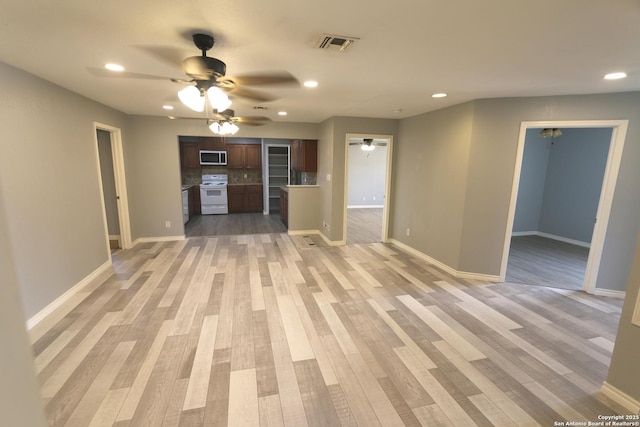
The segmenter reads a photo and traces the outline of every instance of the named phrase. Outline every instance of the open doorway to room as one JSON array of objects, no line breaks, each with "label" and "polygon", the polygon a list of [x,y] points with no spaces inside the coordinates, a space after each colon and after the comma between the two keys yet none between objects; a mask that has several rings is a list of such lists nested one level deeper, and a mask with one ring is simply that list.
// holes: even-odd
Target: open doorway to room
[{"label": "open doorway to room", "polygon": [[98,164],[98,169],[100,177],[100,190],[102,195],[106,240],[109,251],[132,247],[128,209],[128,203],[124,170],[123,154],[120,133],[119,129],[99,124],[95,124]]},{"label": "open doorway to room", "polygon": [[596,291],[595,285],[626,130],[626,121],[591,121],[587,122],[526,122],[522,124],[514,180],[501,277],[503,281],[577,290],[583,289],[591,293],[606,294],[606,290]]},{"label": "open doorway to room", "polygon": [[387,135],[363,135],[347,134],[345,196],[345,236],[346,244],[366,244],[385,241],[387,237],[388,214],[387,205],[390,178],[392,137]]}]

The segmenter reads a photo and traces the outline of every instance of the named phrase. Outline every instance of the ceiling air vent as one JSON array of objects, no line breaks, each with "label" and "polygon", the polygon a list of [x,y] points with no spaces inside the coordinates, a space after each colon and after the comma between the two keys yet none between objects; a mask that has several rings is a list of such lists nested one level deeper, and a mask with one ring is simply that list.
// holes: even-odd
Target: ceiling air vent
[{"label": "ceiling air vent", "polygon": [[359,38],[355,37],[342,36],[327,34],[322,34],[318,40],[316,47],[320,49],[339,50],[337,51],[344,52],[348,48],[352,46]]}]

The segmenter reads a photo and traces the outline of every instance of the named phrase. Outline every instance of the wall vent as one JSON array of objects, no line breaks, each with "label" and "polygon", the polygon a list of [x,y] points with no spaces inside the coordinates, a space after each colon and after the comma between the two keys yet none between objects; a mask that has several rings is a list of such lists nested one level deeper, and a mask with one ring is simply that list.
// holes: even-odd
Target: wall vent
[{"label": "wall vent", "polygon": [[343,36],[328,34],[322,34],[316,43],[316,47],[320,49],[339,50],[337,51],[343,52],[353,45],[360,38],[356,37]]}]

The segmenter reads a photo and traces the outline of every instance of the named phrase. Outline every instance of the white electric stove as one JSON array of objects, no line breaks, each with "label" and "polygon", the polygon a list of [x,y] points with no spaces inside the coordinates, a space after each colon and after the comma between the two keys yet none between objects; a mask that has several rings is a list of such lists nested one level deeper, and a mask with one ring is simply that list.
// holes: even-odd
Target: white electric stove
[{"label": "white electric stove", "polygon": [[202,184],[200,185],[201,207],[201,215],[220,214],[228,214],[227,186],[228,182],[228,174],[202,174]]}]

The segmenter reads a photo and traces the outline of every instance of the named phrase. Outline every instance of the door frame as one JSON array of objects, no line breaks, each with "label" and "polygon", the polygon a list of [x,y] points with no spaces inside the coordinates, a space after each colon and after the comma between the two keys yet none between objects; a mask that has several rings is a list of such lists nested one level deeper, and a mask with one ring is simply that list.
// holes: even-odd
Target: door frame
[{"label": "door frame", "polygon": [[123,151],[121,129],[94,121],[94,132],[97,167],[99,183],[100,200],[102,207],[105,237],[108,253],[110,253],[109,236],[104,198],[104,194],[99,155],[97,135],[97,130],[102,130],[109,133],[112,153],[114,174],[117,199],[117,205],[120,229],[121,245],[122,249],[128,249],[132,247],[130,220]]},{"label": "door frame", "polygon": [[527,130],[533,128],[612,128],[612,133],[596,216],[589,254],[586,267],[583,288],[587,293],[598,294],[596,285],[611,209],[612,203],[619,171],[628,124],[628,120],[582,120],[578,121],[525,121],[521,122],[510,201],[500,274],[500,281],[505,282],[508,260],[522,165],[525,141]]},{"label": "door frame", "polygon": [[361,133],[347,133],[345,137],[345,163],[344,194],[343,229],[343,238],[345,243],[347,239],[348,192],[349,178],[349,140],[352,138],[362,138],[385,139],[388,141],[387,150],[387,154],[385,172],[385,185],[383,207],[383,221],[381,233],[381,241],[387,243],[389,238],[389,202],[391,195],[392,153],[393,155],[393,135]]}]

